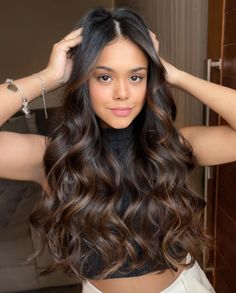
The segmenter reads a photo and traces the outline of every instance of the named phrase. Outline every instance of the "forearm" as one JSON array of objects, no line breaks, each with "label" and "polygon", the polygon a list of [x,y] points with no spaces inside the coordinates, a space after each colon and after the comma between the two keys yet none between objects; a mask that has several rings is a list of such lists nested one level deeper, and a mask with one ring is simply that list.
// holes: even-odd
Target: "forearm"
[{"label": "forearm", "polygon": [[[54,44],[47,67],[39,73],[40,78],[44,81],[46,93],[61,86],[67,82],[70,76],[72,69],[73,65],[73,61],[72,56],[68,55],[70,49],[80,44],[82,40],[82,27],[73,31],[67,35],[60,41]],[[19,92],[14,92],[8,89],[6,84],[2,84],[0,87],[0,126],[6,121],[13,115],[22,108],[22,98]],[[42,91],[42,85],[37,75],[33,74],[33,75],[23,78],[14,81],[17,86],[21,90],[22,94],[29,102],[41,95]]]},{"label": "forearm", "polygon": [[[12,116],[18,111],[22,108],[22,98],[19,92],[15,92],[7,88],[7,84],[1,84],[0,87],[0,126],[8,120]],[[42,86],[40,81],[36,74],[31,75],[14,81],[17,86],[21,89],[23,95],[29,102],[41,95],[42,91]],[[40,77],[45,83],[45,88],[47,92],[56,88],[56,83],[54,79],[48,74],[47,70],[42,70],[44,71],[39,72]]]},{"label": "forearm", "polygon": [[227,121],[232,128],[236,130],[236,91],[232,89],[209,82],[196,77],[182,71],[178,71],[178,74],[174,82],[174,86],[175,86],[187,92],[209,107]]}]

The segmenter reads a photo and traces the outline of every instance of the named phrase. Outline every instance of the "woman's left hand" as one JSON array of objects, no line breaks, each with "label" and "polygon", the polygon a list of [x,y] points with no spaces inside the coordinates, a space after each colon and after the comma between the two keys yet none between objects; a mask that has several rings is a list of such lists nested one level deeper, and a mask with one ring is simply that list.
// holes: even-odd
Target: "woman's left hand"
[{"label": "woman's left hand", "polygon": [[149,30],[150,35],[155,49],[158,56],[166,71],[165,77],[167,82],[172,85],[176,85],[177,83],[177,78],[180,72],[180,70],[176,68],[176,67],[169,63],[165,60],[159,56],[159,44],[160,44],[156,36],[153,32]]}]

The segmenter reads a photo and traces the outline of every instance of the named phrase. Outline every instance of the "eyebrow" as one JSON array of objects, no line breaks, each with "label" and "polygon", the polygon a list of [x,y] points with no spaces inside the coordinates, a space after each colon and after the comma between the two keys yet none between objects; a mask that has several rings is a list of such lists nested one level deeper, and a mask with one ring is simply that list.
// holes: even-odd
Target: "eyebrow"
[{"label": "eyebrow", "polygon": [[[103,69],[111,72],[115,72],[114,71],[112,68],[105,66],[98,66],[94,68],[97,69]],[[147,72],[147,67],[136,67],[138,68],[134,68],[129,71],[132,72],[136,72],[142,70],[146,70]]]}]

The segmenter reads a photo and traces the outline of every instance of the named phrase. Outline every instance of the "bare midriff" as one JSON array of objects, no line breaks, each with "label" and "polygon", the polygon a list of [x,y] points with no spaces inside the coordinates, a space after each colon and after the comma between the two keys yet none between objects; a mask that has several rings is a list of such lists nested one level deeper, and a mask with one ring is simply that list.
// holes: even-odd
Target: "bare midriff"
[{"label": "bare midriff", "polygon": [[117,278],[100,280],[88,279],[88,281],[94,285],[98,289],[104,293],[144,293],[157,293],[167,288],[176,280],[183,270],[183,266],[179,267],[177,272],[172,270],[168,269],[163,272],[158,274],[154,272],[143,275],[142,276],[125,278]]}]

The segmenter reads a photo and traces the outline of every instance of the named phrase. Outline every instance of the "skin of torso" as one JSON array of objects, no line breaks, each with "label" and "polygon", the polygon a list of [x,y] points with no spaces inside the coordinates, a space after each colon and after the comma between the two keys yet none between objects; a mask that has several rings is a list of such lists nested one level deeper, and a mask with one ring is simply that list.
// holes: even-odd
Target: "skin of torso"
[{"label": "skin of torso", "polygon": [[135,293],[156,293],[160,292],[168,287],[176,280],[183,270],[183,266],[179,267],[177,272],[168,269],[161,273],[156,273],[154,272],[143,275],[142,276],[125,278],[119,278],[100,280],[96,280],[88,279],[90,283],[91,283],[98,289],[104,293]]}]

